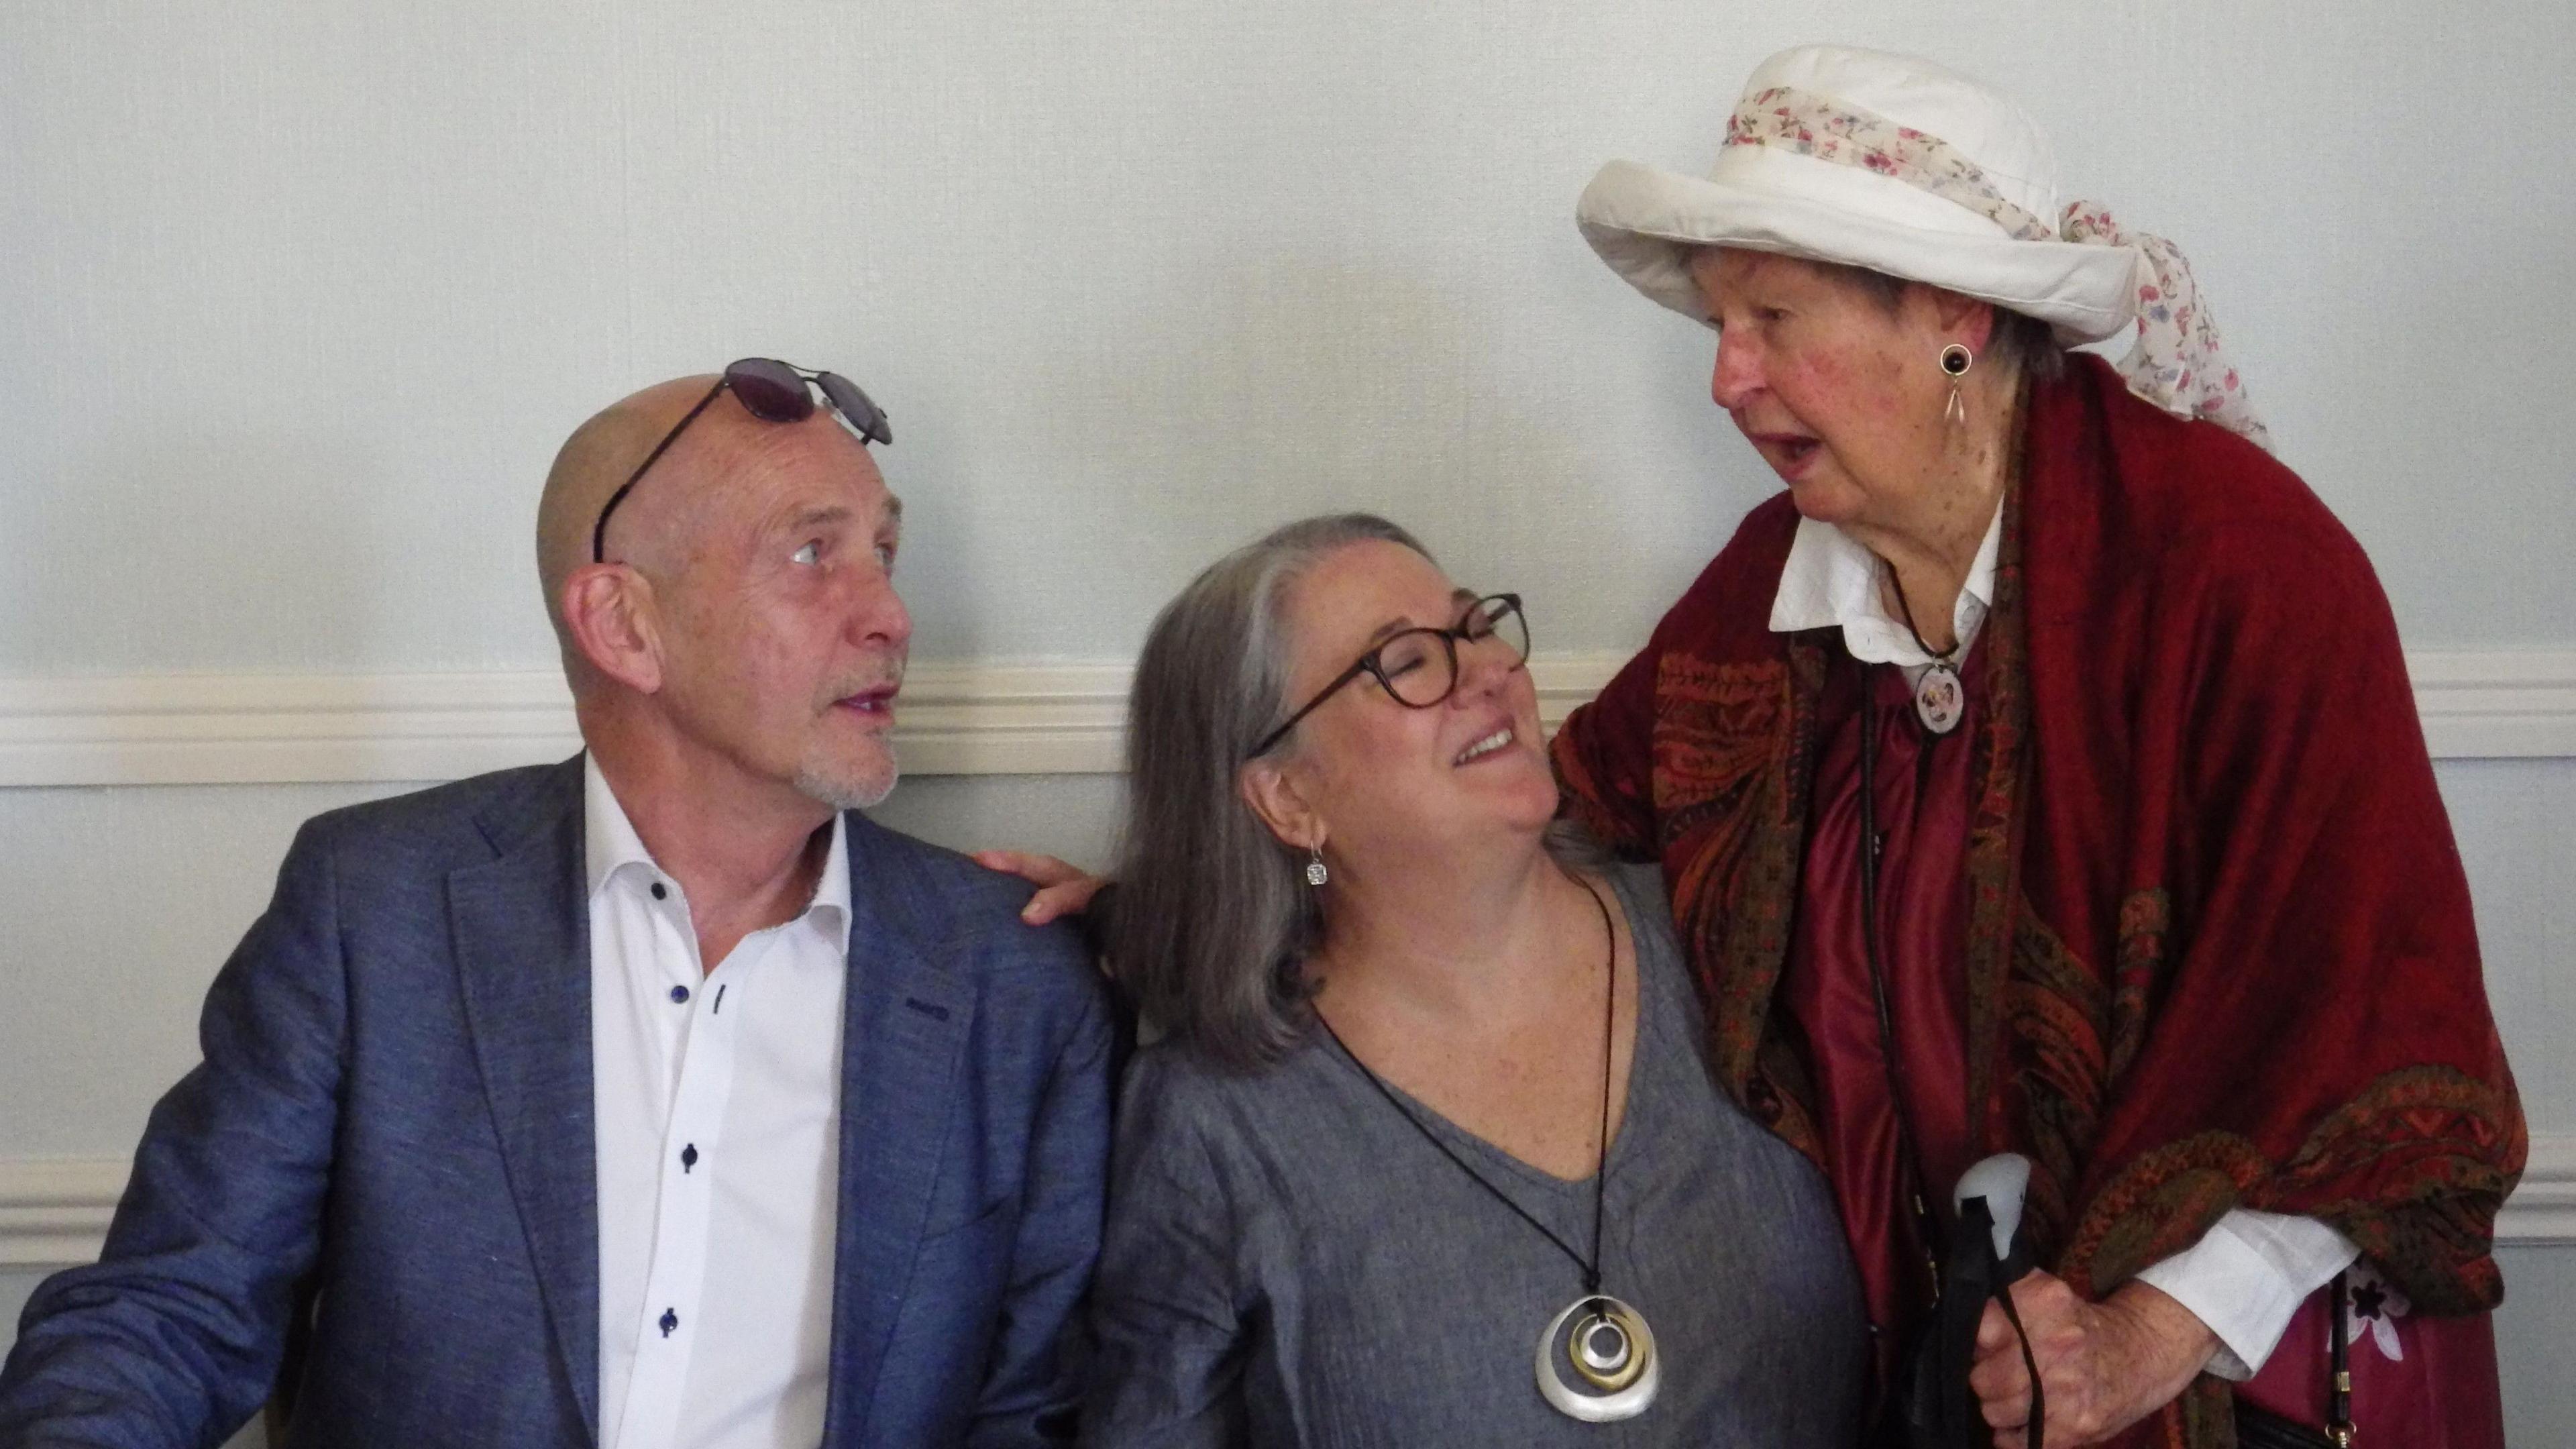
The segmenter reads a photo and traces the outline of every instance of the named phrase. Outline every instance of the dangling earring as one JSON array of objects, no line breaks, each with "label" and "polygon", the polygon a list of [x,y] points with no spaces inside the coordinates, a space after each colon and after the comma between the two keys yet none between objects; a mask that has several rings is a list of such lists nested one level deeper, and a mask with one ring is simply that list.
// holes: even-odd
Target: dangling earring
[{"label": "dangling earring", "polygon": [[1320,845],[1310,845],[1310,861],[1305,868],[1305,878],[1310,887],[1320,887],[1326,884],[1329,878],[1329,871],[1321,856]]},{"label": "dangling earring", "polygon": [[1967,418],[1964,403],[1958,380],[1964,377],[1974,365],[1975,355],[1967,346],[1955,342],[1944,347],[1938,355],[1938,364],[1943,372],[1952,379],[1945,415],[1948,422],[1955,426],[1965,425]]}]

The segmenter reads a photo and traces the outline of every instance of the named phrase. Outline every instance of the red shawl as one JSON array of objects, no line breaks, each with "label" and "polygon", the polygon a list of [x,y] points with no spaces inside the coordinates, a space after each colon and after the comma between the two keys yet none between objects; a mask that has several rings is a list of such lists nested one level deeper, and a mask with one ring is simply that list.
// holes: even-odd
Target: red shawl
[{"label": "red shawl", "polygon": [[[2391,612],[2362,549],[2298,478],[2247,441],[2141,403],[2100,360],[2084,357],[2031,393],[2021,484],[2008,495],[1994,607],[1983,629],[1968,849],[1967,1100],[1978,1154],[2016,1150],[2034,1160],[2028,1220],[2044,1261],[2088,1299],[2191,1244],[2233,1207],[2315,1216],[2344,1231],[2424,1312],[2475,1312],[2501,1301],[2491,1226],[2525,1159],[2526,1129],[2485,997],[2466,881],[2428,758]],[[1570,810],[1623,852],[1660,856],[1707,1007],[1717,1072],[1745,1108],[1820,1161],[1803,1065],[1776,1010],[1807,825],[1828,634],[1773,634],[1766,621],[1798,519],[1785,494],[1760,505],[1597,700],[1573,713],[1551,747]],[[2224,1443],[2225,1388],[2206,1377],[2158,1421],[2169,1444]]]}]

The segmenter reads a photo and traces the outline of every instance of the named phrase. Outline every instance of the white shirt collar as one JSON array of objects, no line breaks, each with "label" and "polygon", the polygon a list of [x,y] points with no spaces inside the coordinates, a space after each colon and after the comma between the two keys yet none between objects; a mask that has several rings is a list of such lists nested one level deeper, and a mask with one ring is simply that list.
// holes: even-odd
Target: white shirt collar
[{"label": "white shirt collar", "polygon": [[[586,899],[595,899],[615,879],[632,878],[638,891],[657,883],[667,886],[672,901],[686,908],[681,885],[655,862],[604,777],[593,754],[584,751],[584,794]],[[814,896],[797,919],[809,922],[833,944],[837,953],[846,957],[850,927],[851,899],[845,817],[835,812],[826,857]]]},{"label": "white shirt collar", "polygon": [[[1919,666],[1933,662],[1914,640],[1911,630],[1884,607],[1878,585],[1881,563],[1871,551],[1835,525],[1801,518],[1770,613],[1769,628],[1776,633],[1840,626],[1849,652],[1864,662]],[[2003,511],[1999,502],[1954,608],[1953,624],[1962,659],[1992,604]]]}]

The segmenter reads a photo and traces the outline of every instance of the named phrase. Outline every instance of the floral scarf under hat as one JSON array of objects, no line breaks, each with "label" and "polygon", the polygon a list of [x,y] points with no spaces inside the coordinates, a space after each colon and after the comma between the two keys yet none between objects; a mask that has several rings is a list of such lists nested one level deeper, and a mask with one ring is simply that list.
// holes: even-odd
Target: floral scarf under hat
[{"label": "floral scarf under hat", "polygon": [[1827,162],[1858,167],[1905,183],[1986,216],[2016,239],[2134,247],[2151,273],[2137,285],[2136,337],[2117,369],[2133,392],[2176,416],[2207,418],[2269,449],[2269,432],[2251,407],[2237,372],[2224,355],[2214,320],[2202,302],[2189,265],[2177,246],[2162,237],[2123,231],[2103,206],[2079,201],[2065,207],[2055,227],[2001,195],[1978,165],[1942,139],[1854,106],[1791,87],[1774,87],[1746,96],[1728,123],[1725,145],[1771,146]]}]

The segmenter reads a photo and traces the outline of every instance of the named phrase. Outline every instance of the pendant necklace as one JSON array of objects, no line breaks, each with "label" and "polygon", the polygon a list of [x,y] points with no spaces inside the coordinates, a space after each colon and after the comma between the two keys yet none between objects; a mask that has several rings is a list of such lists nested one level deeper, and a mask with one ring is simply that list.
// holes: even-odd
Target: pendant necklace
[{"label": "pendant necklace", "polygon": [[1567,1255],[1583,1273],[1583,1293],[1550,1319],[1538,1339],[1535,1363],[1537,1387],[1550,1407],[1584,1422],[1607,1422],[1636,1417],[1652,1403],[1660,1383],[1660,1364],[1652,1332],[1637,1309],[1601,1291],[1602,1233],[1609,1165],[1612,1056],[1615,1042],[1616,932],[1607,904],[1589,883],[1582,883],[1602,916],[1609,945],[1605,1015],[1600,1162],[1595,1175],[1592,1254],[1587,1259],[1478,1172],[1397,1098],[1390,1086],[1352,1052],[1318,1011],[1316,1019],[1341,1051],[1399,1115],[1473,1181]]},{"label": "pendant necklace", "polygon": [[1887,578],[1897,597],[1900,614],[1917,647],[1931,660],[1914,686],[1914,702],[1917,715],[1926,729],[1936,736],[1945,736],[1957,727],[1964,715],[1965,697],[1961,674],[1956,662],[1964,647],[1965,640],[1955,640],[1949,652],[1934,651],[1914,625],[1901,583],[1893,566],[1887,567]]}]

